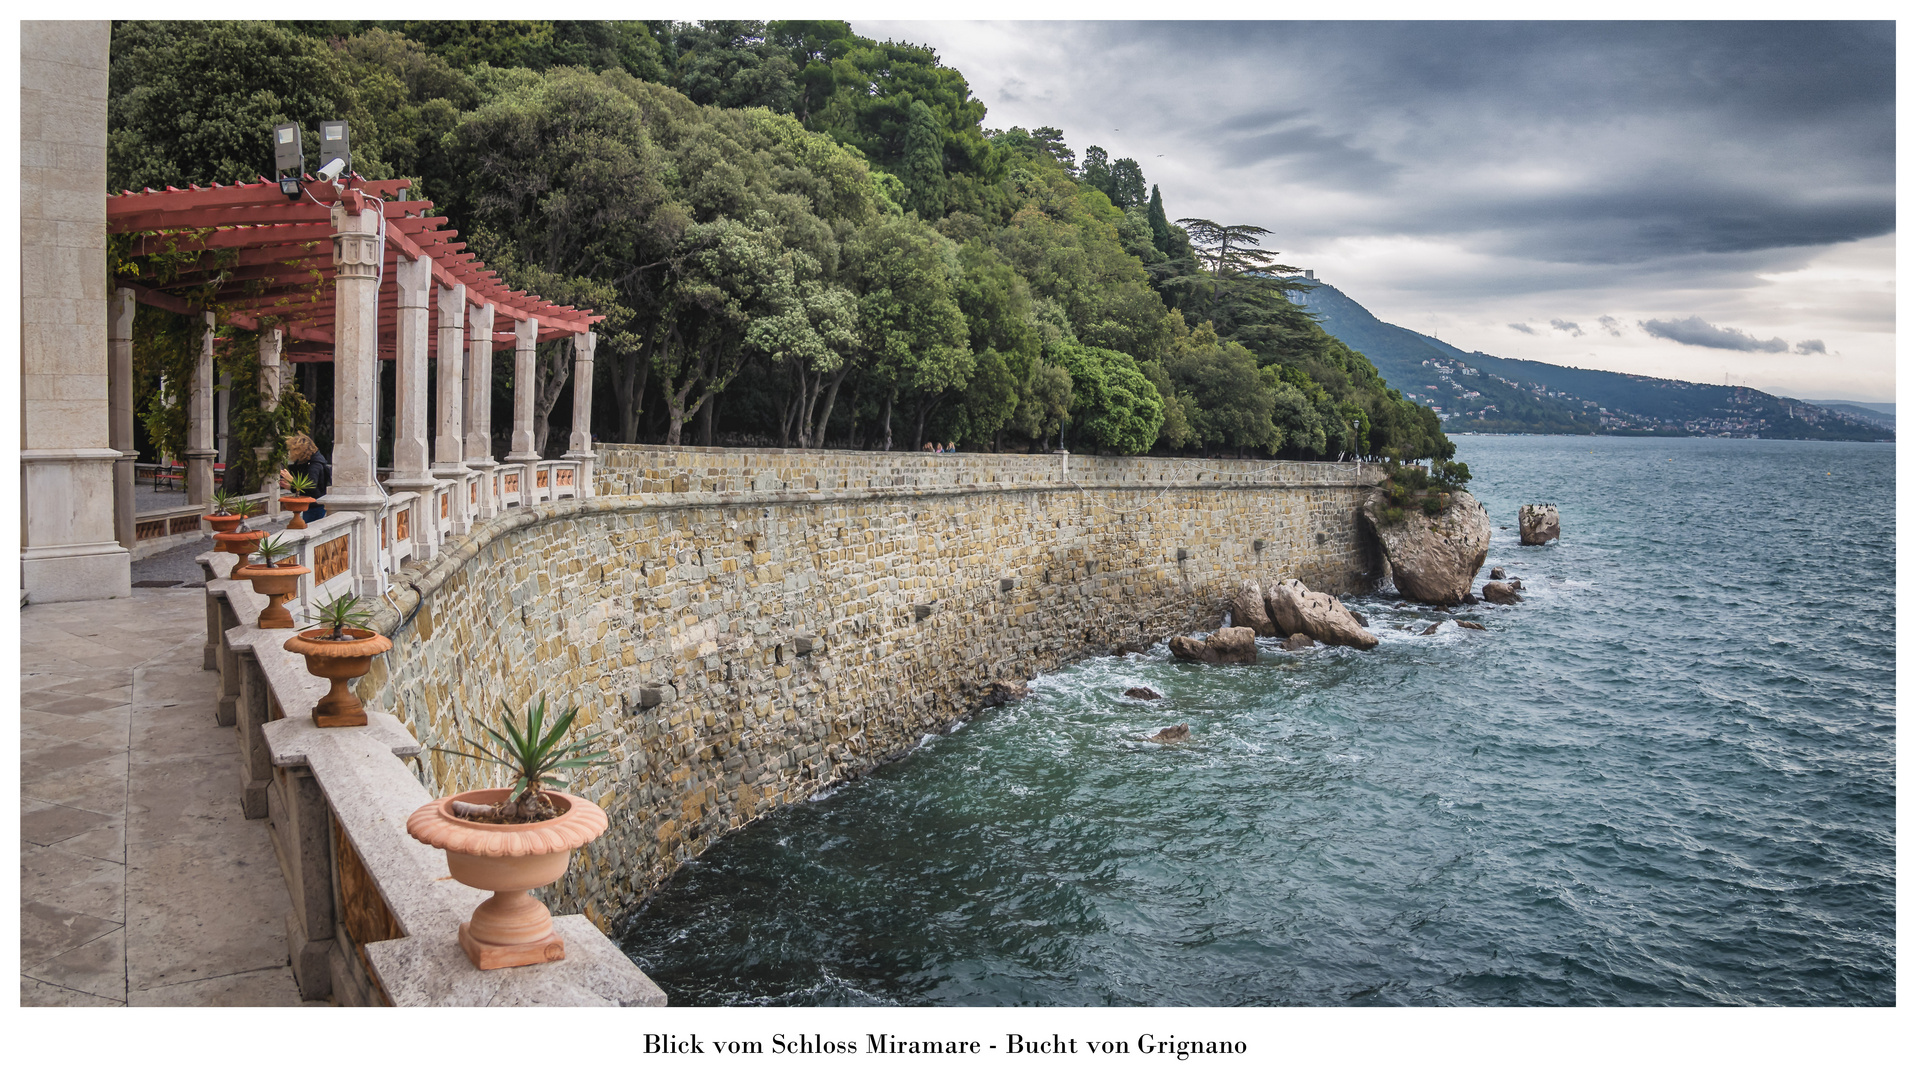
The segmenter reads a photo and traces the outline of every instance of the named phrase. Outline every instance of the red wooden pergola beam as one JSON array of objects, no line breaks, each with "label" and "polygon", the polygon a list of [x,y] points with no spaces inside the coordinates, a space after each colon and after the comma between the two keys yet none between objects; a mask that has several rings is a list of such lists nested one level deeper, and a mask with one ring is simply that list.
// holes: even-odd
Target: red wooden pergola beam
[{"label": "red wooden pergola beam", "polygon": [[[110,205],[108,219],[111,232],[138,232],[174,229],[199,229],[238,226],[296,223],[330,223],[330,208],[309,202],[295,202],[283,200],[278,204],[266,204],[237,207],[198,207],[150,210],[133,207],[116,212]],[[387,203],[388,208],[411,211],[431,208],[431,202]]]},{"label": "red wooden pergola beam", "polygon": [[[118,203],[132,204],[134,210],[159,210],[210,207],[242,207],[256,205],[286,205],[297,201],[281,192],[276,182],[264,181],[223,186],[178,188],[169,187],[163,191],[130,192],[108,196],[109,215]],[[412,187],[412,180],[406,179],[368,181],[355,178],[349,185],[381,199],[392,199]],[[328,206],[338,198],[334,183],[309,179],[303,182],[304,193],[296,200],[314,206],[309,196]]]}]

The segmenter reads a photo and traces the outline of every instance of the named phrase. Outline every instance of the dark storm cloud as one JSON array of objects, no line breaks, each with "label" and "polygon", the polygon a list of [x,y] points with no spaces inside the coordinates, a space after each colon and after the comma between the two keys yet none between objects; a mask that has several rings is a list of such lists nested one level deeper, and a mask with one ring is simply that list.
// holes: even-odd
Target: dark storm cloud
[{"label": "dark storm cloud", "polygon": [[1613,337],[1621,337],[1623,324],[1613,316],[1606,315],[1598,317],[1598,325]]},{"label": "dark storm cloud", "polygon": [[1549,321],[1553,329],[1569,333],[1573,336],[1582,336],[1583,331],[1578,323],[1559,319],[1553,319]]},{"label": "dark storm cloud", "polygon": [[1819,354],[1826,354],[1824,342],[1818,338],[1797,342],[1793,351],[1800,355]]},{"label": "dark storm cloud", "polygon": [[1536,331],[1528,325],[1523,323],[1510,323],[1506,325],[1511,329],[1527,335],[1535,335]]},{"label": "dark storm cloud", "polygon": [[1788,351],[1790,345],[1781,338],[1762,340],[1736,328],[1715,326],[1694,315],[1682,320],[1648,320],[1638,324],[1647,332],[1653,336],[1685,344],[1709,348],[1747,352],[1779,353]]},{"label": "dark storm cloud", "polygon": [[[1894,228],[1894,30],[1888,22],[1366,23],[1087,23],[1056,26],[1091,76],[1078,84],[1083,114],[1119,106],[1112,96],[1123,88],[1127,115],[1109,125],[1164,143],[1197,170],[1247,170],[1303,206],[1315,189],[1334,204],[1283,223],[1298,242],[1361,233],[1462,237],[1476,251],[1592,265],[1637,263],[1682,254],[1747,252],[1848,241],[1885,234]],[[1066,130],[1074,145],[1097,140]]]}]

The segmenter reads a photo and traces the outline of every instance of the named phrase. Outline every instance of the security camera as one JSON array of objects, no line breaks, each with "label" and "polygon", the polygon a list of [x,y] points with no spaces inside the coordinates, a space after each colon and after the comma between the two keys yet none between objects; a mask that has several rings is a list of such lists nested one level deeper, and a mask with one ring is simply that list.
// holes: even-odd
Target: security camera
[{"label": "security camera", "polygon": [[342,157],[336,157],[321,168],[317,174],[320,179],[327,182],[336,181],[344,172],[346,168],[346,159]]}]

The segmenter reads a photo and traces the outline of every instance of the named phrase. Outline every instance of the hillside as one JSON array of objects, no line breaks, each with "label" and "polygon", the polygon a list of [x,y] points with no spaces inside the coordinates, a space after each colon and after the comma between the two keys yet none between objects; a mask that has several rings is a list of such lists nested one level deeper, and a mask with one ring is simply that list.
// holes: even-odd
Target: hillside
[{"label": "hillside", "polygon": [[1560,366],[1463,350],[1430,336],[1382,321],[1338,289],[1318,280],[1301,301],[1327,331],[1370,359],[1388,384],[1421,403],[1432,405],[1443,418],[1446,432],[1600,433],[1874,441],[1892,437],[1893,431],[1854,412],[1771,395],[1753,389]]}]

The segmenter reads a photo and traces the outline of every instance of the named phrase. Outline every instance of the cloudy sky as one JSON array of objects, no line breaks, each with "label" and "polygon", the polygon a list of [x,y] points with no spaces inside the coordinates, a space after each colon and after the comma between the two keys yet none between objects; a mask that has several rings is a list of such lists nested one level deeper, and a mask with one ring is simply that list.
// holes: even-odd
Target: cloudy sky
[{"label": "cloudy sky", "polygon": [[1138,161],[1174,216],[1265,225],[1284,261],[1311,269],[1383,318],[1470,349],[1571,365],[1776,388],[1800,397],[1894,400],[1894,31],[1889,23],[990,23],[853,21],[860,33],[932,45],[989,108],[986,127],[1055,125],[1077,152],[1092,144]]}]

